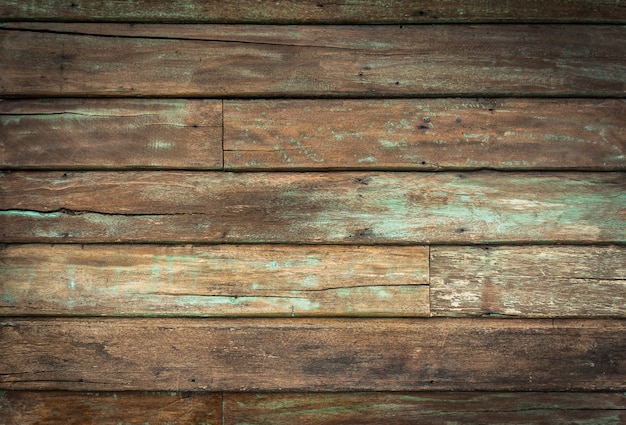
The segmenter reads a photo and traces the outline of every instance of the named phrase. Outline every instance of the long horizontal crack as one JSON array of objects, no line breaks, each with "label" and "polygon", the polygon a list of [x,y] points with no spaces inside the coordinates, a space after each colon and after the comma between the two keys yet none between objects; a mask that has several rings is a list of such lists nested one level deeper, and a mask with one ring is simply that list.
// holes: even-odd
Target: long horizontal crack
[{"label": "long horizontal crack", "polygon": [[[261,41],[232,40],[228,39],[220,39],[193,37],[172,37],[164,36],[142,35],[138,36],[123,34],[105,34],[89,33],[77,31],[58,31],[50,29],[18,28],[9,28],[5,27],[0,29],[3,31],[26,32],[63,35],[96,37],[122,39],[131,39],[138,40],[142,39],[155,40],[192,41],[203,42],[226,43],[240,44],[261,45],[284,47],[319,48],[346,51],[359,51],[365,54],[369,53],[360,49],[347,47],[316,45],[299,44],[291,43],[281,43]],[[385,55],[401,55],[406,54],[401,52],[386,52]]]},{"label": "long horizontal crack", "polygon": [[204,213],[194,213],[196,212],[184,213],[171,212],[165,213],[116,213],[88,210],[79,210],[64,208],[60,208],[55,210],[47,210],[13,209],[0,210],[0,215],[13,215],[30,216],[34,217],[38,216],[42,217],[51,216],[59,216],[63,214],[65,215],[76,216],[87,214],[92,214],[112,216],[128,216],[151,217],[174,216],[204,215]]}]

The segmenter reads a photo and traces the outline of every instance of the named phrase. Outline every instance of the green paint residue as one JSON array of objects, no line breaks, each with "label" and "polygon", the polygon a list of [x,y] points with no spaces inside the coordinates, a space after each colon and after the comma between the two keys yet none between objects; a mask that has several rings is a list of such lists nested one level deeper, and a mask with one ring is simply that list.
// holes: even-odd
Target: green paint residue
[{"label": "green paint residue", "polygon": [[362,158],[358,159],[357,163],[373,163],[377,162],[377,159],[375,157],[371,156],[369,156]]},{"label": "green paint residue", "polygon": [[77,289],[76,288],[75,275],[75,268],[74,266],[70,266],[68,269],[68,279],[69,277],[68,285],[68,289],[73,290]]},{"label": "green paint residue", "polygon": [[56,218],[61,216],[63,214],[60,212],[41,212],[21,210],[7,210],[3,211],[0,211],[0,215],[11,216],[31,217],[34,218]]}]

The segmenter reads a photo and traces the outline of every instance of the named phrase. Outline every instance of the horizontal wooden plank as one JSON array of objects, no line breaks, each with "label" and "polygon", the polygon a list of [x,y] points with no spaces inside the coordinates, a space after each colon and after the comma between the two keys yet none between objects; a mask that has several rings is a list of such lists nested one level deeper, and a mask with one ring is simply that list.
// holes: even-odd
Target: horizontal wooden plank
[{"label": "horizontal wooden plank", "polygon": [[626,317],[626,247],[616,246],[597,247],[555,246],[511,247],[439,247],[431,247],[431,306],[433,315],[449,316],[500,315],[534,317]]},{"label": "horizontal wooden plank", "polygon": [[275,316],[294,317],[320,315],[324,316],[341,315],[413,316],[429,314],[428,281],[428,247],[365,247],[260,245],[252,246],[175,246],[55,245],[9,245],[0,250],[0,277],[0,315],[99,315],[236,316]]},{"label": "horizontal wooden plank", "polygon": [[626,65],[623,60],[626,49],[626,26],[523,25],[459,26],[309,26],[169,25],[7,23],[0,30],[1,52],[0,96],[119,96],[234,97],[334,97],[357,96],[361,97],[456,96],[581,96],[622,97],[626,95]]},{"label": "horizontal wooden plank", "polygon": [[274,425],[309,424],[337,425],[351,423],[364,425],[385,423],[400,424],[530,424],[546,423],[555,424],[590,423],[615,424],[622,423],[626,418],[626,395],[616,393],[443,393],[422,392],[418,393],[336,393],[256,394],[244,393],[240,394],[230,393],[224,396],[224,417],[226,425],[247,424],[270,424]]},{"label": "horizontal wooden plank", "polygon": [[353,172],[315,173],[127,172],[9,172],[0,177],[0,238],[6,242],[205,242],[340,243],[344,244],[511,243],[553,242],[568,243],[625,242],[626,173],[504,173],[487,171],[462,173],[417,173]]},{"label": "horizontal wooden plank", "polygon": [[0,425],[32,425],[36,424],[59,425],[81,425],[111,423],[130,425],[169,424],[187,425],[212,424],[222,424],[222,395],[213,393],[159,393],[137,392],[98,393],[10,391],[0,393]]},{"label": "horizontal wooden plank", "polygon": [[340,3],[323,0],[294,0],[287,2],[265,2],[233,0],[181,0],[162,2],[140,0],[121,2],[82,0],[71,2],[56,0],[0,0],[0,14],[3,20],[31,20],[116,22],[121,21],[138,22],[239,23],[352,23],[358,24],[377,23],[503,22],[626,22],[626,13],[620,1],[576,0],[506,0],[495,3],[478,0],[435,2],[400,0],[377,2],[358,0]]},{"label": "horizontal wooden plank", "polygon": [[343,169],[413,169],[417,170],[493,168],[498,169],[560,169],[613,170],[626,168],[626,104],[623,100],[553,99],[475,99],[365,100],[318,100],[227,100],[224,105],[224,160],[226,168],[236,170]]},{"label": "horizontal wooden plank", "polygon": [[0,100],[0,167],[7,169],[19,168],[112,169],[135,168],[183,168],[222,169],[222,101],[181,100],[63,99],[47,100]]},{"label": "horizontal wooden plank", "polygon": [[626,390],[626,321],[600,320],[432,319],[186,319],[36,319],[5,318],[0,324],[0,389],[111,391],[131,390],[280,391],[335,391],[492,390],[557,391]]}]

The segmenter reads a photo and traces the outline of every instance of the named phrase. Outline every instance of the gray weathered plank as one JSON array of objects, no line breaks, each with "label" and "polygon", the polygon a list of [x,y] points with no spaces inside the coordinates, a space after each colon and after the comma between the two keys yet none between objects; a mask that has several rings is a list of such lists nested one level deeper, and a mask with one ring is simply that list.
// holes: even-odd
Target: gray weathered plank
[{"label": "gray weathered plank", "polygon": [[607,390],[626,390],[626,321],[600,320],[436,319],[209,319],[140,319],[35,319],[5,318],[0,323],[0,389],[111,391],[131,390],[280,391],[411,391],[415,390],[570,391]]},{"label": "gray weathered plank", "polygon": [[423,316],[429,314],[428,283],[428,247],[365,247],[261,245],[251,246],[193,246],[33,245],[9,245],[0,250],[0,315],[26,315],[199,316]]},{"label": "gray weathered plank", "polygon": [[365,100],[240,100],[226,101],[224,105],[224,159],[226,168],[234,170],[350,169],[418,170],[494,168],[499,169],[559,169],[614,170],[626,168],[626,103],[622,100],[560,99],[475,99]]},{"label": "gray weathered plank", "polygon": [[475,22],[586,22],[621,23],[626,22],[626,14],[622,1],[574,0],[504,0],[496,2],[486,2],[481,0],[432,2],[409,0],[380,1],[354,0],[343,2],[333,2],[325,0],[300,0],[268,2],[233,0],[180,0],[155,2],[147,0],[117,1],[76,0],[72,2],[57,0],[0,0],[0,15],[5,20],[22,20],[121,22],[258,23],[325,23],[353,24]]},{"label": "gray weathered plank", "polygon": [[493,247],[450,247],[438,246],[431,248],[431,307],[433,315],[448,316],[502,315],[532,317],[626,317],[626,247],[617,246],[595,247],[563,246]]},{"label": "gray weathered plank", "polygon": [[487,243],[568,243],[625,242],[626,173],[505,173],[488,171],[460,173],[425,173],[345,172],[323,173],[115,172],[32,172],[10,172],[0,177],[0,238],[6,242],[241,242],[370,244]]},{"label": "gray weathered plank", "polygon": [[399,424],[506,424],[570,424],[575,423],[618,424],[626,420],[626,395],[619,393],[478,393],[430,392],[408,393],[379,393],[291,393],[287,394],[229,393],[224,396],[224,417],[226,425],[257,424],[290,425],[295,423],[302,424],[335,425],[352,423],[361,425],[386,423]]},{"label": "gray weathered plank", "polygon": [[7,169],[18,168],[112,169],[135,168],[171,168],[222,169],[222,120],[221,101],[185,100],[81,99],[42,100],[0,100],[0,167]]},{"label": "gray weathered plank", "polygon": [[585,96],[620,97],[626,96],[626,28],[621,26],[511,25],[368,26],[322,26],[150,25],[98,24],[8,23],[0,28],[0,61],[3,71],[0,75],[0,96],[102,96],[253,97],[315,96],[332,97],[358,96],[362,97],[453,96]]},{"label": "gray weathered plank", "polygon": [[76,392],[1,391],[0,396],[0,425],[33,425],[37,424],[56,425],[96,425],[106,423],[133,425],[159,424],[194,425],[215,425],[222,424],[222,395],[214,393],[192,393],[102,392],[96,393]]}]

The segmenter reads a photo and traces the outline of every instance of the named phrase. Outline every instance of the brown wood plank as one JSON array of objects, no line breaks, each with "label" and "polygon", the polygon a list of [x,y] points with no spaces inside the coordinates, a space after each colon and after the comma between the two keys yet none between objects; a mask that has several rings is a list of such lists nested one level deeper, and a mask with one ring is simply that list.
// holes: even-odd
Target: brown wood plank
[{"label": "brown wood plank", "polygon": [[222,120],[221,101],[183,100],[80,99],[58,99],[54,100],[0,100],[0,167],[7,169],[16,168],[75,168],[90,169],[157,168],[218,169],[222,167]]},{"label": "brown wood plank", "polygon": [[222,395],[213,393],[159,393],[137,392],[98,393],[80,392],[53,392],[9,391],[0,393],[0,425],[33,425],[37,424],[58,425],[81,425],[110,423],[114,424],[135,425],[157,424],[198,425],[222,424]]},{"label": "brown wood plank", "polygon": [[433,2],[406,0],[375,2],[364,0],[354,0],[346,2],[333,2],[325,0],[294,0],[287,2],[265,2],[234,0],[182,0],[157,2],[146,0],[120,2],[85,0],[70,2],[58,0],[1,0],[0,5],[0,15],[5,20],[29,20],[113,22],[120,21],[143,22],[236,23],[352,23],[358,24],[377,23],[509,22],[626,22],[626,15],[622,1],[574,0],[506,0],[495,2],[487,2],[480,0]]},{"label": "brown wood plank", "polygon": [[247,97],[322,96],[326,97],[437,96],[583,96],[622,97],[626,94],[626,28],[619,26],[525,25],[365,26],[292,26],[164,25],[7,23],[0,30],[0,61],[3,71],[0,75],[0,96],[114,96]]},{"label": "brown wood plank", "polygon": [[626,103],[621,100],[557,99],[475,99],[365,100],[318,100],[278,100],[226,101],[224,105],[224,159],[226,168],[235,170],[342,169],[413,169],[417,170],[490,168],[501,169],[565,169],[606,170],[626,168]]},{"label": "brown wood plank", "polygon": [[319,173],[121,172],[9,172],[0,177],[0,239],[6,242],[207,242],[339,243],[345,244],[512,243],[550,242],[567,243],[625,242],[626,173],[505,173],[488,171],[460,173],[418,173],[352,172]]},{"label": "brown wood plank", "polygon": [[365,247],[260,245],[256,246],[147,246],[9,245],[0,251],[0,277],[0,315],[90,315],[243,316],[281,316],[286,317],[317,316],[417,316],[429,315],[428,282],[428,247]]},{"label": "brown wood plank", "polygon": [[623,391],[626,387],[626,321],[596,319],[592,320],[444,319],[209,319],[35,319],[5,318],[0,323],[0,389],[111,391],[131,390],[280,391],[403,391],[426,390]]},{"label": "brown wood plank", "polygon": [[626,247],[616,246],[599,247],[553,246],[509,247],[439,247],[431,247],[431,306],[433,315],[454,316],[499,315],[533,317],[626,317]]},{"label": "brown wood plank", "polygon": [[626,420],[626,395],[614,393],[447,393],[422,392],[418,393],[303,393],[289,394],[233,393],[225,394],[224,403],[225,425],[248,424],[270,424],[274,425],[311,424],[327,425],[352,423],[361,425],[386,423],[397,424],[487,424],[566,424],[579,423],[618,424]]}]

